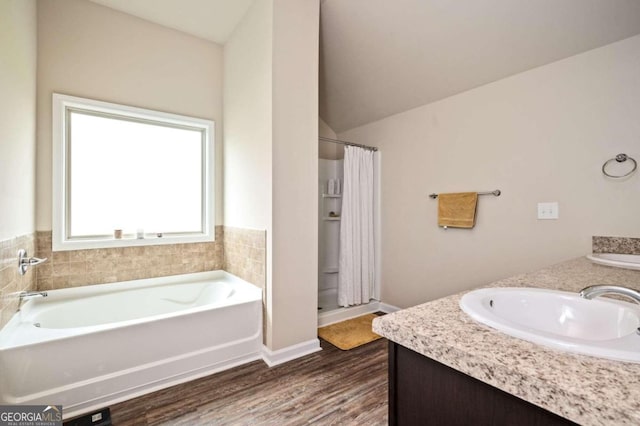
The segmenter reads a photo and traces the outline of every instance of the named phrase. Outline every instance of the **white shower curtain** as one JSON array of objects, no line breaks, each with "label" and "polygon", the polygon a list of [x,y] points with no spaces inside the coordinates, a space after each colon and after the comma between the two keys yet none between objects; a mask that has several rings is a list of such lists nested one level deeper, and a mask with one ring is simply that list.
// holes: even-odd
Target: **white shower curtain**
[{"label": "white shower curtain", "polygon": [[375,272],[374,257],[374,184],[374,151],[348,145],[345,149],[344,166],[344,182],[340,232],[339,270],[338,289],[338,302],[340,306],[348,306],[368,303],[373,293]]}]

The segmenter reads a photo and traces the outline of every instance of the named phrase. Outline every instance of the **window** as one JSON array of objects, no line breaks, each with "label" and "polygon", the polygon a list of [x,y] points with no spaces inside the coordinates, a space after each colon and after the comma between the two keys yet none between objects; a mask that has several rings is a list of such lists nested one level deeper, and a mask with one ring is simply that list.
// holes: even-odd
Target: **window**
[{"label": "window", "polygon": [[53,196],[53,250],[60,250],[211,241],[215,238],[212,223],[213,209],[213,139],[214,123],[211,121],[69,96],[53,94],[54,181]]}]

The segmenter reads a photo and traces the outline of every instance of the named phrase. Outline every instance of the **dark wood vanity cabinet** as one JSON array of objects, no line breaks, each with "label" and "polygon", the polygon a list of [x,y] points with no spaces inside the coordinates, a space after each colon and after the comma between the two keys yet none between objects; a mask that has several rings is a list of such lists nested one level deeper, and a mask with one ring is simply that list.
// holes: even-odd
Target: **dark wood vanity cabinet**
[{"label": "dark wood vanity cabinet", "polygon": [[389,425],[394,426],[422,425],[447,426],[489,426],[525,426],[574,425],[577,424],[478,380],[395,343],[389,341]]}]

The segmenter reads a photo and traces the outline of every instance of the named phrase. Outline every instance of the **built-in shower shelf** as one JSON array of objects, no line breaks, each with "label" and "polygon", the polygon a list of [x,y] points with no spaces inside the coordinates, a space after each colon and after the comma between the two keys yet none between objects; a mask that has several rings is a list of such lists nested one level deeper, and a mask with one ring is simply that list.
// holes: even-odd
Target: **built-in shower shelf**
[{"label": "built-in shower shelf", "polygon": [[339,272],[338,268],[325,268],[327,269],[323,270],[323,273],[330,274],[334,274]]},{"label": "built-in shower shelf", "polygon": [[328,221],[339,221],[340,219],[340,217],[323,217],[323,220]]},{"label": "built-in shower shelf", "polygon": [[340,194],[327,194],[323,193],[322,196],[324,198],[340,198],[343,196]]}]

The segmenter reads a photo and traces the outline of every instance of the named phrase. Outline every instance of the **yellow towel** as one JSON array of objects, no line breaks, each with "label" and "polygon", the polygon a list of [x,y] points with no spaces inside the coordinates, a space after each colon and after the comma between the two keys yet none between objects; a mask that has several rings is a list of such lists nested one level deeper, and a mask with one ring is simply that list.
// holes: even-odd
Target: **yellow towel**
[{"label": "yellow towel", "polygon": [[478,194],[474,192],[469,192],[465,193],[451,193],[438,195],[438,225],[444,227],[473,228],[475,224],[475,218]]}]

